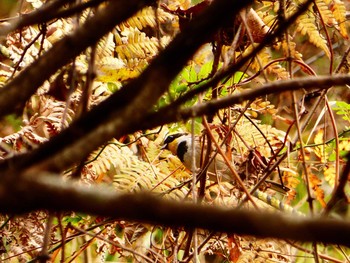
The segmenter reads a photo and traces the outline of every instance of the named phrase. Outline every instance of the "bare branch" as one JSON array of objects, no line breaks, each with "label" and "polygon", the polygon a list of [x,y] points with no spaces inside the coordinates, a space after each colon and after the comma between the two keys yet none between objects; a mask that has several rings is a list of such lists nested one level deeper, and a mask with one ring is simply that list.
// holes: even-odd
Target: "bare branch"
[{"label": "bare branch", "polygon": [[[46,161],[32,169],[50,169],[50,171],[62,171],[74,163],[80,161],[81,156],[89,153],[96,148],[113,137],[124,135],[135,124],[140,125],[146,113],[150,111],[159,98],[167,89],[172,80],[187,62],[198,48],[221,26],[231,20],[239,11],[243,7],[252,1],[234,2],[230,0],[220,0],[213,3],[200,15],[181,33],[158,55],[147,69],[136,79],[132,81],[120,90],[75,122],[66,130],[32,153],[15,159],[17,170],[44,160]],[[11,160],[3,162],[3,167],[15,160]],[[2,104],[0,92],[0,106]],[[27,77],[27,82],[32,79]],[[210,19],[217,16],[215,20]]]},{"label": "bare branch", "polygon": [[65,37],[55,43],[53,47],[24,70],[14,79],[0,90],[0,105],[2,106],[0,110],[0,117],[12,112],[16,108],[22,109],[24,104],[40,85],[59,69],[68,63],[72,59],[77,56],[88,47],[94,44],[107,33],[113,29],[113,27],[131,16],[141,8],[151,4],[156,1],[148,0],[141,1],[137,0],[130,0],[126,1],[112,1],[107,4],[106,7],[97,12],[95,16],[88,20],[71,35]]},{"label": "bare branch", "polygon": [[117,194],[115,189],[101,186],[91,187],[86,187],[62,180],[59,176],[50,174],[31,174],[22,179],[20,185],[14,175],[1,179],[0,198],[0,212],[22,213],[38,209],[46,209],[52,211],[73,211],[104,216],[114,217],[121,220],[135,221],[173,227],[201,228],[213,231],[232,233],[243,235],[253,235],[259,237],[270,237],[308,242],[316,241],[326,243],[335,243],[341,245],[350,246],[350,242],[347,238],[350,234],[350,222],[321,218],[304,218],[293,216],[288,217],[278,214],[249,211],[238,209],[226,209],[189,203],[168,201],[146,193],[138,194]]},{"label": "bare branch", "polygon": [[314,1],[312,0],[307,0],[306,2],[299,6],[299,9],[275,30],[271,33],[264,36],[266,37],[261,41],[259,45],[255,47],[251,53],[246,56],[242,57],[238,62],[234,63],[223,70],[221,70],[211,79],[207,82],[202,85],[198,85],[196,88],[191,90],[181,97],[176,100],[175,104],[179,105],[184,103],[184,102],[189,100],[195,96],[207,90],[212,87],[214,87],[223,79],[232,76],[236,72],[240,70],[249,60],[255,56],[265,47],[273,42],[275,38],[283,34],[288,27],[303,13],[307,10],[308,6]]},{"label": "bare branch", "polygon": [[193,116],[199,116],[207,114],[212,113],[222,108],[229,107],[247,100],[255,99],[255,98],[266,95],[279,93],[285,91],[293,91],[303,89],[316,89],[320,90],[324,89],[328,89],[333,86],[350,84],[350,75],[337,75],[335,76],[329,76],[307,77],[303,78],[293,79],[282,81],[275,81],[248,91],[244,91],[238,94],[227,96],[221,99],[213,100],[203,104],[199,104],[189,109],[181,110],[180,114],[183,119],[187,119]]},{"label": "bare branch", "polygon": [[347,198],[345,192],[345,187],[348,181],[350,172],[350,154],[347,154],[347,161],[343,171],[340,177],[337,187],[334,188],[331,198],[327,204],[327,206],[324,211],[324,215],[328,215],[332,209],[336,208],[337,204],[339,206],[343,205],[345,207],[348,205],[346,199],[347,201]]},{"label": "bare branch", "polygon": [[46,23],[53,19],[64,18],[72,15],[82,11],[87,8],[91,7],[96,6],[102,2],[106,1],[108,0],[91,0],[87,2],[73,6],[68,9],[63,9],[62,7],[70,2],[75,2],[71,0],[57,0],[55,1],[48,2],[40,8],[36,10],[26,14],[24,14],[18,17],[12,18],[9,24],[0,28],[0,35],[5,35],[12,31],[18,30],[30,25]]},{"label": "bare branch", "polygon": [[[200,104],[194,106],[190,108],[181,108],[182,105],[175,105],[171,104],[154,113],[150,113],[138,127],[138,129],[148,129],[165,124],[183,120],[187,120],[192,117],[197,117],[214,113],[220,109],[238,104],[244,101],[255,99],[255,98],[271,94],[278,94],[285,91],[293,91],[301,89],[309,90],[317,88],[318,89],[328,89],[333,86],[339,85],[338,86],[350,84],[350,75],[334,75],[332,76],[316,76],[280,81],[273,82],[253,89],[244,91],[238,94],[231,95],[220,99],[213,100]],[[135,131],[136,126],[134,129],[128,130],[130,132]]]}]

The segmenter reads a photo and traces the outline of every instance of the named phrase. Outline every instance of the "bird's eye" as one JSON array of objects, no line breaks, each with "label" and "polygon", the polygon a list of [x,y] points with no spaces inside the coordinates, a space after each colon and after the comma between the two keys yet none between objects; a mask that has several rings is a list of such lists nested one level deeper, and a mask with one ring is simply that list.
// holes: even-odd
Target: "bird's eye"
[{"label": "bird's eye", "polygon": [[186,135],[186,133],[177,133],[169,135],[165,138],[163,145],[164,144],[168,144],[172,142],[176,139],[182,136]]},{"label": "bird's eye", "polygon": [[174,135],[170,135],[166,137],[164,141],[164,145],[165,144],[172,142],[175,138],[175,136]]}]

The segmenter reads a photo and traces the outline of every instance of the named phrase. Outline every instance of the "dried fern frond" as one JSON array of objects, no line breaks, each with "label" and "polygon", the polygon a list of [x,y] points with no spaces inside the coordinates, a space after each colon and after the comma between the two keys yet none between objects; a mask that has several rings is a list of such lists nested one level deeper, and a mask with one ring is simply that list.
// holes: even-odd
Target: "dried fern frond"
[{"label": "dried fern frond", "polygon": [[177,190],[167,194],[167,191],[178,186],[181,183],[176,179],[160,171],[157,166],[141,160],[128,148],[115,141],[113,141],[100,151],[94,152],[91,156],[93,159],[98,153],[98,157],[93,162],[89,163],[89,170],[93,169],[94,173],[96,177],[107,176],[112,176],[113,184],[118,191],[129,192],[150,191],[154,193],[165,195],[165,197],[174,198],[184,198],[185,194],[182,190]]},{"label": "dried fern frond", "polygon": [[[256,57],[251,64],[250,68],[258,72],[262,70],[261,66],[262,68],[266,70],[267,73],[275,75],[278,79],[287,79],[289,78],[289,74],[285,68],[279,63],[270,63],[272,59],[269,48],[264,48],[263,50],[258,53]],[[252,51],[253,47],[251,44],[250,46],[248,46],[244,52],[244,54],[248,54]]]},{"label": "dried fern frond", "polygon": [[334,18],[335,18],[337,22],[339,27],[340,33],[345,39],[348,39],[348,30],[346,24],[347,19],[346,16],[346,9],[344,1],[337,0],[333,0],[331,7],[331,11],[333,12]]},{"label": "dried fern frond", "polygon": [[[166,46],[170,40],[170,36],[162,33],[168,23],[172,23],[173,17],[172,15],[159,8],[156,10],[152,7],[148,7],[143,9],[125,22],[118,26],[115,35],[115,52],[118,58],[124,61],[128,72],[136,75],[143,70],[145,66],[147,66],[149,61],[157,54],[160,48]],[[126,71],[125,75],[129,73]]]},{"label": "dried fern frond", "polygon": [[57,20],[54,24],[48,27],[48,29],[50,33],[47,37],[46,39],[51,43],[54,43],[59,40],[73,31],[73,26],[72,19],[70,18],[66,19],[61,19]]},{"label": "dried fern frond", "polygon": [[330,52],[327,43],[326,39],[321,34],[319,29],[316,25],[316,17],[315,17],[313,12],[309,12],[303,13],[303,14],[299,16],[296,23],[297,23],[297,29],[295,29],[303,35],[307,35],[308,36],[311,43],[317,47],[323,50],[328,57],[330,57]]},{"label": "dried fern frond", "polygon": [[102,59],[101,58],[100,63],[98,63],[97,71],[98,75],[96,80],[105,83],[111,82],[116,83],[121,82],[135,78],[141,73],[141,69],[143,69],[143,67],[129,66],[124,63],[123,60],[122,60],[118,58],[106,57]]},{"label": "dried fern frond", "polygon": [[1,156],[5,157],[9,154],[14,154],[27,151],[37,147],[40,144],[46,141],[53,136],[58,134],[62,129],[67,127],[72,120],[74,113],[71,109],[67,108],[65,102],[55,101],[45,96],[33,96],[26,109],[26,113],[32,112],[28,123],[17,132],[2,138],[0,138],[1,145],[0,147],[3,151]]},{"label": "dried fern frond", "polygon": [[123,60],[136,59],[134,58],[143,59],[148,59],[158,53],[159,47],[159,43],[157,38],[153,37],[148,37],[145,33],[138,30],[139,29],[132,28],[127,31],[124,36],[117,34],[115,35],[116,43],[116,52],[119,58]]},{"label": "dried fern frond", "polygon": [[180,9],[184,10],[188,9],[193,5],[191,0],[170,0],[168,1],[167,2],[167,6],[172,10],[179,8],[182,8]]},{"label": "dried fern frond", "polygon": [[321,0],[316,0],[315,3],[317,5],[318,9],[319,12],[322,18],[322,19],[327,26],[332,26],[336,25],[336,20],[333,14],[329,8],[327,3],[325,1]]},{"label": "dried fern frond", "polygon": [[[35,43],[31,43],[34,38],[37,37],[40,32],[35,28],[31,27],[27,27],[19,32],[13,32],[7,35],[6,40],[5,46],[7,50],[14,65],[18,64],[22,68],[23,68],[29,65],[37,59],[39,52],[41,48],[41,36]],[[42,44],[43,51],[44,50],[48,49],[51,45],[45,38]],[[25,48],[26,48],[25,54],[23,53]]]},{"label": "dried fern frond", "polygon": [[[239,122],[236,129],[237,132],[245,142],[244,144],[241,139],[237,138],[237,145],[233,146],[237,149],[241,149],[239,151],[244,154],[248,152],[247,145],[252,148],[258,149],[261,154],[267,158],[272,155],[271,151],[276,151],[282,146],[285,139],[286,134],[282,131],[275,128],[269,125],[263,124],[256,122],[255,126],[250,122],[246,120]],[[267,143],[268,140],[272,148],[271,150]],[[245,132],[249,130],[249,133]],[[263,137],[262,132],[264,135]]]},{"label": "dried fern frond", "polygon": [[284,39],[281,43],[279,43],[275,46],[278,50],[279,46],[282,50],[285,57],[289,57],[302,61],[302,54],[298,51],[297,51],[296,47],[296,43],[291,40],[293,39],[289,39],[288,42]]},{"label": "dried fern frond", "polygon": [[144,69],[148,64],[151,59],[159,52],[159,48],[167,45],[170,40],[169,36],[165,36],[160,39],[161,43],[159,43],[159,39],[155,37],[148,37],[145,33],[140,31],[136,28],[129,28],[128,30],[121,33],[116,32],[115,37],[116,46],[115,50],[117,57],[125,63],[125,67],[122,68],[115,72],[111,74],[107,70],[107,74],[104,75],[112,75],[115,80],[121,80],[119,81],[128,80],[137,77]]},{"label": "dried fern frond", "polygon": [[274,2],[266,1],[262,1],[262,3],[261,7],[257,7],[255,11],[267,26],[272,27],[275,22],[277,18],[277,13],[279,9],[279,3],[278,1]]},{"label": "dried fern frond", "polygon": [[[4,262],[3,258],[7,258],[8,263],[10,256],[15,256],[18,261],[13,262],[26,262],[32,259],[33,254],[26,252],[31,251],[35,251],[42,246],[44,233],[45,233],[45,227],[47,216],[45,212],[40,211],[38,212],[34,212],[27,214],[24,216],[17,216],[12,218],[7,224],[3,225],[7,218],[1,217],[0,220],[0,224],[4,226],[0,230],[0,234],[2,238],[0,242],[0,247],[1,251],[0,256],[0,260]],[[50,236],[52,241],[58,241],[54,236]]]},{"label": "dried fern frond", "polygon": [[168,13],[166,12],[162,9],[157,9],[157,15],[156,17],[155,10],[153,7],[148,7],[144,8],[138,12],[132,17],[118,26],[121,31],[123,31],[126,29],[132,28],[136,28],[140,30],[140,32],[143,28],[148,27],[156,28],[159,22],[160,23],[164,23],[172,19],[172,16]]},{"label": "dried fern frond", "polygon": [[106,58],[112,58],[114,55],[115,46],[114,39],[114,35],[111,33],[109,33],[99,41],[97,45],[96,56],[96,60],[98,63],[102,60]]}]

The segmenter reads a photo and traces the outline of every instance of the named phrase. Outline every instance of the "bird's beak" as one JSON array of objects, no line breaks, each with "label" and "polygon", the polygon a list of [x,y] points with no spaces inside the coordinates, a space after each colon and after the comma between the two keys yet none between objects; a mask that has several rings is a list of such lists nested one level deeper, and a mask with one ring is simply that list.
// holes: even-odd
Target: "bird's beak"
[{"label": "bird's beak", "polygon": [[164,144],[160,149],[162,150],[167,149],[168,145],[169,144]]}]

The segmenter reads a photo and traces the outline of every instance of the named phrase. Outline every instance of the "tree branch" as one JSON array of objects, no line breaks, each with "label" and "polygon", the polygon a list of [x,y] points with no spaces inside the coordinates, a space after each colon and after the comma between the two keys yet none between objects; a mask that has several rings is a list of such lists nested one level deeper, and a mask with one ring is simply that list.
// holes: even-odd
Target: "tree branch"
[{"label": "tree branch", "polygon": [[[158,112],[152,112],[147,115],[142,122],[141,125],[138,125],[138,129],[149,129],[166,124],[178,121],[184,121],[194,117],[199,117],[205,115],[212,114],[221,109],[263,96],[271,94],[278,94],[285,91],[295,91],[301,89],[309,90],[317,88],[318,89],[328,89],[333,86],[350,84],[350,75],[334,75],[332,76],[315,76],[272,82],[250,90],[246,90],[240,93],[202,103],[189,108],[181,108],[182,105],[172,104],[160,109]],[[131,127],[133,128],[127,132],[134,132],[137,127]]]},{"label": "tree branch", "polygon": [[350,75],[342,75],[330,76],[326,76],[308,77],[293,79],[282,81],[275,81],[253,89],[248,91],[244,91],[238,94],[227,96],[223,98],[215,100],[212,100],[202,104],[198,104],[188,109],[184,109],[179,112],[183,119],[187,119],[193,116],[199,116],[208,114],[216,111],[223,108],[229,107],[235,104],[242,103],[242,102],[266,95],[280,93],[286,91],[294,91],[302,89],[308,90],[317,88],[317,90],[328,89],[333,86],[350,84]]},{"label": "tree branch", "polygon": [[348,209],[348,201],[346,196],[345,189],[347,183],[349,179],[350,169],[350,153],[348,153],[346,157],[347,162],[341,175],[337,186],[333,190],[332,196],[330,200],[329,200],[325,209],[324,212],[325,215],[328,215],[332,209],[337,208],[336,206],[339,205],[338,209]]},{"label": "tree branch", "polygon": [[151,4],[155,2],[154,0],[129,0],[127,1],[110,1],[105,8],[97,11],[96,15],[89,19],[71,35],[69,35],[56,42],[53,47],[40,57],[0,90],[0,117],[13,112],[15,108],[22,109],[25,103],[34,92],[53,74],[59,69],[65,65],[87,48],[94,44],[107,33],[112,30],[115,26],[131,16],[143,7]]},{"label": "tree branch", "polygon": [[176,36],[172,42],[156,57],[150,65],[137,79],[133,80],[78,120],[73,123],[70,127],[36,150],[29,154],[17,157],[2,164],[0,166],[6,169],[10,162],[15,162],[18,170],[45,160],[45,161],[31,168],[38,170],[62,171],[80,160],[81,156],[85,156],[102,144],[112,138],[124,135],[128,129],[140,123],[159,98],[167,89],[173,79],[196,51],[221,26],[232,20],[242,7],[249,5],[252,1],[245,1],[217,0],[212,4],[200,15],[194,19],[184,31]]},{"label": "tree branch", "polygon": [[226,68],[217,72],[209,81],[203,84],[197,86],[196,88],[189,91],[174,102],[174,105],[180,105],[197,95],[204,92],[210,88],[216,86],[222,79],[231,77],[234,73],[238,71],[250,60],[254,57],[265,47],[269,45],[274,42],[274,39],[280,37],[290,25],[297,20],[298,17],[306,11],[313,0],[308,0],[299,6],[298,10],[285,21],[278,26],[277,29],[270,33],[265,35],[264,39],[260,43],[260,44],[253,49],[252,52],[245,56],[235,63],[233,63]]},{"label": "tree branch", "polygon": [[165,200],[146,193],[138,194],[117,194],[115,189],[101,186],[92,187],[85,187],[71,181],[66,182],[56,175],[48,174],[32,174],[27,176],[19,183],[13,176],[1,177],[0,192],[0,211],[8,213],[22,213],[38,209],[46,209],[50,211],[73,211],[111,217],[122,220],[141,222],[172,227],[200,228],[220,232],[233,233],[241,235],[252,235],[263,238],[268,237],[287,239],[291,239],[304,242],[313,242],[332,243],[340,245],[350,246],[350,223],[344,221],[320,218],[303,218],[294,216],[287,217],[279,214],[233,209],[226,209],[189,203],[178,202]]},{"label": "tree branch", "polygon": [[26,26],[29,26],[38,23],[42,23],[48,21],[47,17],[50,17],[55,12],[63,6],[68,3],[72,1],[73,0],[55,0],[41,6],[39,9],[33,11],[26,14],[22,14],[19,16],[11,18],[7,18],[7,20],[4,20],[0,22],[7,21],[11,21],[6,25],[1,27],[0,30],[0,35],[6,35],[11,32],[22,28]]},{"label": "tree branch", "polygon": [[12,18],[9,24],[0,28],[0,35],[5,35],[13,31],[18,30],[31,25],[46,23],[54,19],[64,18],[72,15],[82,11],[87,8],[95,6],[108,0],[91,0],[87,2],[81,4],[77,4],[72,7],[68,9],[63,9],[62,7],[70,2],[73,2],[72,4],[76,4],[72,0],[57,0],[48,2],[38,9],[33,11],[29,13],[24,14],[18,17]]}]

